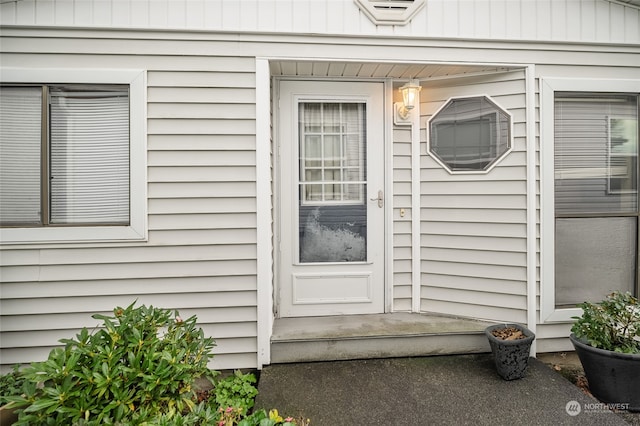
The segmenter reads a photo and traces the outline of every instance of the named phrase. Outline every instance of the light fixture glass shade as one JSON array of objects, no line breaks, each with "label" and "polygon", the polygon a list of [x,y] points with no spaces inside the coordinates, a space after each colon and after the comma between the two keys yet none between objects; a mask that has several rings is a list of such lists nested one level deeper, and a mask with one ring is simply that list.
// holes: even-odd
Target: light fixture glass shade
[{"label": "light fixture glass shade", "polygon": [[401,87],[400,90],[402,94],[404,107],[408,110],[410,110],[414,108],[417,101],[418,101],[421,88],[417,80],[411,80]]}]

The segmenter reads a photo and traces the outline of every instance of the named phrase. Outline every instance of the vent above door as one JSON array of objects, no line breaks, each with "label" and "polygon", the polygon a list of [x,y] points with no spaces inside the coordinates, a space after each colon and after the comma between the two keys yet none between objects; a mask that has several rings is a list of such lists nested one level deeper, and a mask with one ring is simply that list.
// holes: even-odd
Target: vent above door
[{"label": "vent above door", "polygon": [[406,25],[413,17],[425,4],[425,0],[354,0],[362,12],[364,12],[371,21],[378,25]]}]

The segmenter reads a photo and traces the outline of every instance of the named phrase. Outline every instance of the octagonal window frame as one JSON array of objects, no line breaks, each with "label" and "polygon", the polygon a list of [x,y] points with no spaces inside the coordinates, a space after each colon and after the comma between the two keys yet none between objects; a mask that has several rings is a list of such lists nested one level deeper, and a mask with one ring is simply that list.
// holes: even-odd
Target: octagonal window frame
[{"label": "octagonal window frame", "polygon": [[[513,128],[514,130],[513,116],[507,109],[494,100],[491,96],[484,94],[479,95],[451,97],[438,108],[428,120],[426,125],[427,137],[427,154],[445,169],[449,174],[487,174],[503,160],[513,149],[514,143]],[[437,154],[437,152],[432,151],[432,139],[433,135],[432,128],[432,123],[438,116],[441,112],[445,111],[447,107],[455,101],[459,100],[476,99],[483,98],[496,108],[496,113],[500,112],[506,115],[508,119],[508,126],[507,149],[501,154],[492,160],[482,169],[454,169]],[[498,142],[493,141],[494,145]]]}]

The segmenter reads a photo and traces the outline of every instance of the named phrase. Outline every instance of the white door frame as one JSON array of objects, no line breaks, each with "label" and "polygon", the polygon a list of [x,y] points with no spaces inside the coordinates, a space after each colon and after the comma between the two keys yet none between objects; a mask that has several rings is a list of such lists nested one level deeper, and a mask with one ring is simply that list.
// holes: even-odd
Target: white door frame
[{"label": "white door frame", "polygon": [[281,270],[281,245],[285,242],[281,241],[281,225],[282,221],[280,209],[281,201],[280,186],[282,182],[279,171],[281,163],[280,155],[276,142],[281,137],[279,125],[280,115],[280,82],[284,80],[289,81],[329,82],[346,83],[350,81],[359,82],[372,82],[383,83],[382,101],[383,105],[383,145],[384,181],[385,201],[383,215],[384,215],[383,260],[384,271],[383,276],[384,312],[390,312],[392,308],[392,263],[393,255],[392,224],[393,200],[391,171],[393,166],[392,147],[392,112],[391,103],[392,87],[391,80],[383,79],[372,79],[353,80],[298,78],[285,77],[274,79],[272,88],[273,102],[273,116],[272,120],[274,137],[273,142],[273,182],[274,196],[273,200],[274,240],[273,263],[274,272],[273,276],[272,299],[274,317],[279,317]]}]

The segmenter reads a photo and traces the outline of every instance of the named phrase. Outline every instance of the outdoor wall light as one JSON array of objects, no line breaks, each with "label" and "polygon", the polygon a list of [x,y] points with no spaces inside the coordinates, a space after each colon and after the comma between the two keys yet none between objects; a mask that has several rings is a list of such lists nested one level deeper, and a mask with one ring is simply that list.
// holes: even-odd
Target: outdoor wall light
[{"label": "outdoor wall light", "polygon": [[411,80],[401,87],[399,88],[402,95],[403,101],[394,103],[395,114],[394,117],[394,121],[396,125],[411,125],[411,111],[419,100],[419,93],[421,89],[418,80]]}]

